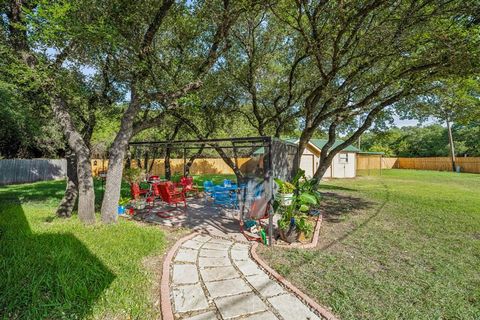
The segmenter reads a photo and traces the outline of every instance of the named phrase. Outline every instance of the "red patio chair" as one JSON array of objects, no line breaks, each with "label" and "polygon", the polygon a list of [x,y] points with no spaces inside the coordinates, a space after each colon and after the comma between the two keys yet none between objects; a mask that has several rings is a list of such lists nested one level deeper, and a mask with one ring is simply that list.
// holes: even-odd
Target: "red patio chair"
[{"label": "red patio chair", "polygon": [[152,192],[154,197],[157,198],[161,198],[160,189],[159,185],[161,184],[159,183],[152,183]]},{"label": "red patio chair", "polygon": [[130,191],[132,199],[137,199],[141,197],[141,196],[145,196],[148,194],[149,190],[140,188],[139,184],[137,183],[131,183],[130,186]]},{"label": "red patio chair", "polygon": [[176,190],[175,187],[172,182],[168,181],[169,182],[160,183],[158,184],[160,191],[160,196],[163,201],[170,205],[175,204],[175,207],[177,207],[178,203],[184,203],[184,207],[187,207],[186,202],[185,195],[183,191]]},{"label": "red patio chair", "polygon": [[193,192],[196,194],[198,194],[199,190],[197,186],[195,184],[194,186],[193,177],[185,177],[185,176],[181,178],[180,183],[182,190],[185,195],[189,192]]}]

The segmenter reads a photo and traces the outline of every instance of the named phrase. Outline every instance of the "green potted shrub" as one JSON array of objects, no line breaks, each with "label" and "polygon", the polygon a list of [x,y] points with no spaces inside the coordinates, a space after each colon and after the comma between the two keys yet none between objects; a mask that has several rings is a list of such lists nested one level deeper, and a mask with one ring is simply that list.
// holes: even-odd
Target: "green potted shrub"
[{"label": "green potted shrub", "polygon": [[[275,198],[274,207],[282,216],[278,222],[278,227],[281,239],[289,243],[297,241],[303,241],[313,232],[313,225],[308,219],[307,213],[310,211],[311,206],[317,205],[319,201],[319,194],[316,190],[316,184],[305,179],[303,172],[301,171],[292,181],[293,188],[287,185],[287,183],[278,179],[279,191],[279,195],[283,191],[288,190],[292,190],[296,192],[292,195],[288,204],[282,203],[282,197]],[[303,181],[300,183],[300,177],[303,176]]]}]

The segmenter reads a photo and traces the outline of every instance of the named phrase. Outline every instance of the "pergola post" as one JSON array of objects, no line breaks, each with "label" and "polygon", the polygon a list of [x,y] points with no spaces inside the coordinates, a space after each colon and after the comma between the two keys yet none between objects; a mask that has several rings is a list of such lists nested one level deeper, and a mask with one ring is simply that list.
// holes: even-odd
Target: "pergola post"
[{"label": "pergola post", "polygon": [[[270,190],[269,208],[273,208],[273,198],[274,194],[272,176],[271,178],[273,168],[272,159],[272,144],[271,139],[272,138],[268,139],[268,170],[265,170],[266,178],[268,182],[268,187]],[[272,209],[272,214],[269,214],[268,236],[269,238],[268,245],[271,246],[273,245],[273,215],[274,213]]]}]

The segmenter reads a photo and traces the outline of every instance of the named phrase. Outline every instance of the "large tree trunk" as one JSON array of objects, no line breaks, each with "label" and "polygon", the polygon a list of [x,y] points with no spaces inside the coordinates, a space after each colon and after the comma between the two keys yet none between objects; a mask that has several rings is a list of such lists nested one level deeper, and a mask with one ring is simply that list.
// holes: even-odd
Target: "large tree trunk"
[{"label": "large tree trunk", "polygon": [[79,197],[78,206],[78,211],[79,219],[83,222],[89,224],[95,223],[95,210],[94,203],[95,199],[93,178],[90,160],[90,151],[79,133],[76,129],[66,107],[64,100],[57,96],[55,96],[51,102],[51,107],[56,119],[57,119],[62,128],[68,144],[71,149],[75,152],[77,159],[77,170]]},{"label": "large tree trunk", "polygon": [[316,171],[315,172],[312,178],[317,180],[317,186],[320,182],[320,181],[324,175],[328,168],[331,164],[331,160],[330,163],[324,161],[324,163],[320,164]]},{"label": "large tree trunk", "polygon": [[300,166],[300,161],[304,151],[307,145],[313,134],[313,130],[304,130],[301,135],[299,139],[296,153],[294,157],[293,164],[293,171],[295,174],[298,170]]},{"label": "large tree trunk", "polygon": [[88,224],[92,224],[95,223],[95,198],[94,185],[89,151],[77,153],[77,166],[78,184],[79,190],[78,213],[80,220]]},{"label": "large tree trunk", "polygon": [[78,197],[78,187],[77,164],[76,157],[75,153],[68,149],[65,157],[67,162],[67,181],[65,193],[63,198],[58,208],[56,213],[58,217],[71,217],[74,208]]},{"label": "large tree trunk", "polygon": [[120,194],[123,169],[123,160],[125,153],[125,149],[129,139],[125,136],[120,139],[116,139],[110,150],[109,164],[107,173],[107,177],[104,196],[101,209],[101,218],[104,223],[113,223],[117,221],[117,209],[120,198]]},{"label": "large tree trunk", "polygon": [[109,151],[109,164],[107,174],[106,184],[104,197],[102,202],[101,213],[101,218],[104,223],[115,223],[117,220],[117,209],[120,197],[121,186],[123,170],[123,161],[128,145],[133,133],[133,122],[139,107],[139,103],[136,95],[134,89],[132,89],[132,97],[128,108],[123,115],[120,128]]}]

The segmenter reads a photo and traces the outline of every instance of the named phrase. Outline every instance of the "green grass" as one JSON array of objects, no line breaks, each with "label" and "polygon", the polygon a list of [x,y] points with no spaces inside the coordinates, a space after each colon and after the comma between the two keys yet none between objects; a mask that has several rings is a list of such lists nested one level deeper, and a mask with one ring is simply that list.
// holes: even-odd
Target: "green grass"
[{"label": "green grass", "polygon": [[330,308],[342,319],[480,319],[480,175],[427,171],[399,170],[386,170],[379,176],[362,177],[352,180],[333,180],[322,184],[321,191],[325,194],[322,206],[326,213],[320,236],[321,240],[318,247],[312,250],[284,250],[263,248],[262,255],[276,269],[320,303]]},{"label": "green grass", "polygon": [[[158,308],[153,307],[157,302],[158,296],[155,272],[161,272],[161,255],[165,252],[167,245],[167,236],[179,236],[170,234],[165,234],[165,230],[120,219],[119,224],[106,226],[99,223],[94,226],[83,226],[75,215],[70,219],[60,219],[55,217],[55,210],[63,195],[65,184],[60,181],[53,181],[0,187],[0,319],[150,319],[158,317]],[[224,179],[235,179],[235,175],[204,175],[195,177],[195,183],[202,187],[204,180],[211,180],[216,184],[221,184]],[[95,180],[96,208],[100,209],[103,192],[102,181]],[[130,193],[128,184],[122,183],[121,197],[129,197]],[[178,234],[185,233],[181,229]]]},{"label": "green grass", "polygon": [[223,180],[225,179],[229,179],[235,182],[236,181],[236,177],[234,174],[230,175],[220,174],[206,174],[204,175],[193,175],[194,179],[194,183],[201,187],[203,186],[203,182],[207,180],[211,180],[215,185],[218,185],[223,184]]},{"label": "green grass", "polygon": [[[142,225],[134,222],[121,220],[115,225],[83,226],[75,216],[70,219],[55,218],[55,211],[64,189],[64,182],[42,182],[33,184],[17,185],[0,188],[0,318],[11,319],[150,319],[158,317],[158,308],[153,307],[159,294],[154,291],[157,279],[155,273],[161,271],[161,255],[165,252],[167,244],[166,234],[158,227]],[[96,194],[101,195],[100,183],[97,183]]]}]

